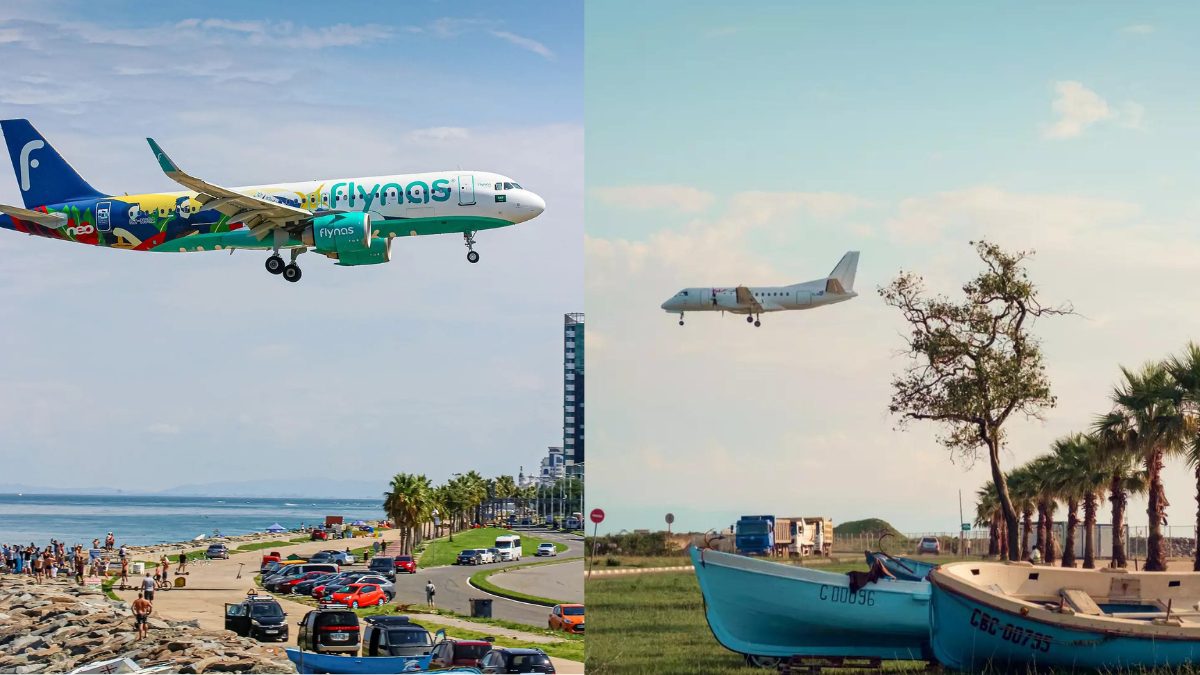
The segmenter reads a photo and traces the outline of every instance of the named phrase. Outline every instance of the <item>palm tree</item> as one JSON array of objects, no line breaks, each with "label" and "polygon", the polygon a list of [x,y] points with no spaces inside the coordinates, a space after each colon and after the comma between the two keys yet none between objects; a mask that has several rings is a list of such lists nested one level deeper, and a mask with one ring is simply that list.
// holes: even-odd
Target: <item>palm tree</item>
[{"label": "palm tree", "polygon": [[419,529],[427,520],[433,505],[431,497],[431,482],[423,475],[399,473],[394,476],[391,482],[389,491],[384,493],[384,508],[400,533],[401,553],[411,553],[413,545],[419,540]]},{"label": "palm tree", "polygon": [[1091,441],[1087,435],[1077,433],[1056,440],[1053,445],[1052,481],[1056,486],[1059,497],[1067,502],[1067,525],[1061,565],[1065,567],[1074,567],[1076,562],[1075,551],[1076,530],[1079,524],[1078,509],[1082,500],[1085,513],[1085,532],[1084,559],[1086,568],[1094,567],[1094,533],[1096,500],[1095,495],[1097,484],[1102,486],[1107,476],[1094,470]]},{"label": "palm tree", "polygon": [[1076,464],[1074,470],[1070,471],[1069,485],[1078,493],[1082,495],[1084,538],[1084,552],[1083,569],[1095,569],[1095,547],[1096,515],[1099,502],[1104,496],[1109,480],[1109,471],[1104,461],[1097,438],[1093,435],[1079,434],[1074,439]]},{"label": "palm tree", "polygon": [[1166,454],[1180,451],[1191,426],[1183,409],[1182,395],[1166,367],[1160,363],[1149,363],[1137,372],[1122,367],[1124,381],[1111,394],[1115,409],[1101,418],[1097,429],[1113,443],[1123,441],[1126,448],[1143,462],[1149,481],[1148,507],[1149,525],[1148,551],[1144,570],[1149,571],[1165,571],[1165,548],[1162,531],[1167,503],[1161,480],[1163,461]]},{"label": "palm tree", "polygon": [[1038,515],[1037,532],[1037,549],[1041,552],[1043,561],[1052,564],[1056,559],[1056,548],[1053,530],[1054,513],[1057,508],[1057,498],[1059,487],[1057,482],[1055,460],[1052,455],[1041,455],[1027,464],[1029,470],[1034,491],[1034,501]]},{"label": "palm tree", "polygon": [[1032,528],[1032,517],[1037,491],[1037,486],[1028,464],[1012,469],[1005,478],[1014,509],[1019,509],[1021,516],[1020,547],[1020,560],[1028,560],[1030,556],[1030,532]]},{"label": "palm tree", "polygon": [[975,526],[980,527],[987,527],[989,532],[988,551],[987,556],[994,557],[1006,558],[1005,549],[1007,542],[1002,530],[1003,526],[1003,515],[1000,505],[997,491],[993,482],[989,481],[977,491]]},{"label": "palm tree", "polygon": [[[1197,511],[1196,520],[1196,532],[1200,534],[1200,434],[1197,428],[1197,419],[1200,415],[1200,347],[1190,341],[1185,347],[1182,355],[1173,357],[1168,360],[1166,367],[1181,393],[1183,403],[1188,414],[1189,432],[1190,439],[1187,444],[1185,456],[1189,465],[1195,472]],[[1193,571],[1200,571],[1200,546],[1196,546],[1193,564]]]},{"label": "palm tree", "polygon": [[511,475],[502,475],[495,478],[495,495],[497,499],[501,500],[501,509],[506,508],[511,500],[516,496],[518,488],[515,481]]}]

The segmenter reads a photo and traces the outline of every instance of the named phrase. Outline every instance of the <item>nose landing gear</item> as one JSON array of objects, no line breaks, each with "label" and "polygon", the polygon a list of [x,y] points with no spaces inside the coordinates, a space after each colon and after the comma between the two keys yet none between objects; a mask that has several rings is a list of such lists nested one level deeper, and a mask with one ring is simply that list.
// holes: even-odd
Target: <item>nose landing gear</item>
[{"label": "nose landing gear", "polygon": [[467,261],[473,264],[478,262],[480,258],[479,254],[472,249],[475,243],[475,231],[464,232],[465,245],[468,248]]},{"label": "nose landing gear", "polygon": [[679,325],[682,326],[684,325],[684,313],[680,313]]}]

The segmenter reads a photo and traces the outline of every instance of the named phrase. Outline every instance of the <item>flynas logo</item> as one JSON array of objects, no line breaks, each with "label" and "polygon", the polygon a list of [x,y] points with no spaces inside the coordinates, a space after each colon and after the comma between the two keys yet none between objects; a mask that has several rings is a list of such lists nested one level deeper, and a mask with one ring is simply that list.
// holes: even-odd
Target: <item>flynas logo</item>
[{"label": "flynas logo", "polygon": [[46,144],[41,140],[31,140],[22,147],[19,157],[20,171],[20,182],[22,191],[28,191],[30,188],[30,169],[39,167],[39,163],[37,159],[31,159],[30,154],[35,150],[43,148]]},{"label": "flynas logo", "polygon": [[331,238],[337,236],[347,236],[356,234],[354,228],[350,227],[326,227],[321,229],[319,233],[322,238]]}]

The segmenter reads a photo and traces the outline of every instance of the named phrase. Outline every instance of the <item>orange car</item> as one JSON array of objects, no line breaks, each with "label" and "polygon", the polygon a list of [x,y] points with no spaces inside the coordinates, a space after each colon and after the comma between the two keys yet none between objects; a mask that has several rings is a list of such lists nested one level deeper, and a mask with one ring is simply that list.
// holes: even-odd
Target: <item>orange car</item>
[{"label": "orange car", "polygon": [[386,595],[380,586],[375,584],[351,584],[338,589],[331,594],[331,602],[347,605],[354,609],[373,605],[382,606],[386,603]]},{"label": "orange car", "polygon": [[554,606],[548,620],[548,627],[552,630],[562,630],[570,633],[583,634],[585,621],[585,608],[583,604],[563,604]]}]

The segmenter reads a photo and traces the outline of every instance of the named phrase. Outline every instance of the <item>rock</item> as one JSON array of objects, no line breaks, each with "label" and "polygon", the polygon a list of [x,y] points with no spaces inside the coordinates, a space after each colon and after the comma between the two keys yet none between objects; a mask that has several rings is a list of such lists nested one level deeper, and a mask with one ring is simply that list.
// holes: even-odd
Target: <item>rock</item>
[{"label": "rock", "polygon": [[9,646],[11,652],[19,652],[25,650],[33,650],[40,649],[48,645],[41,636],[33,635],[27,635],[13,640]]},{"label": "rock", "polygon": [[24,665],[14,669],[12,672],[18,674],[18,675],[30,673],[37,673],[42,671],[47,668],[50,664],[36,663],[29,663],[31,664]]}]

